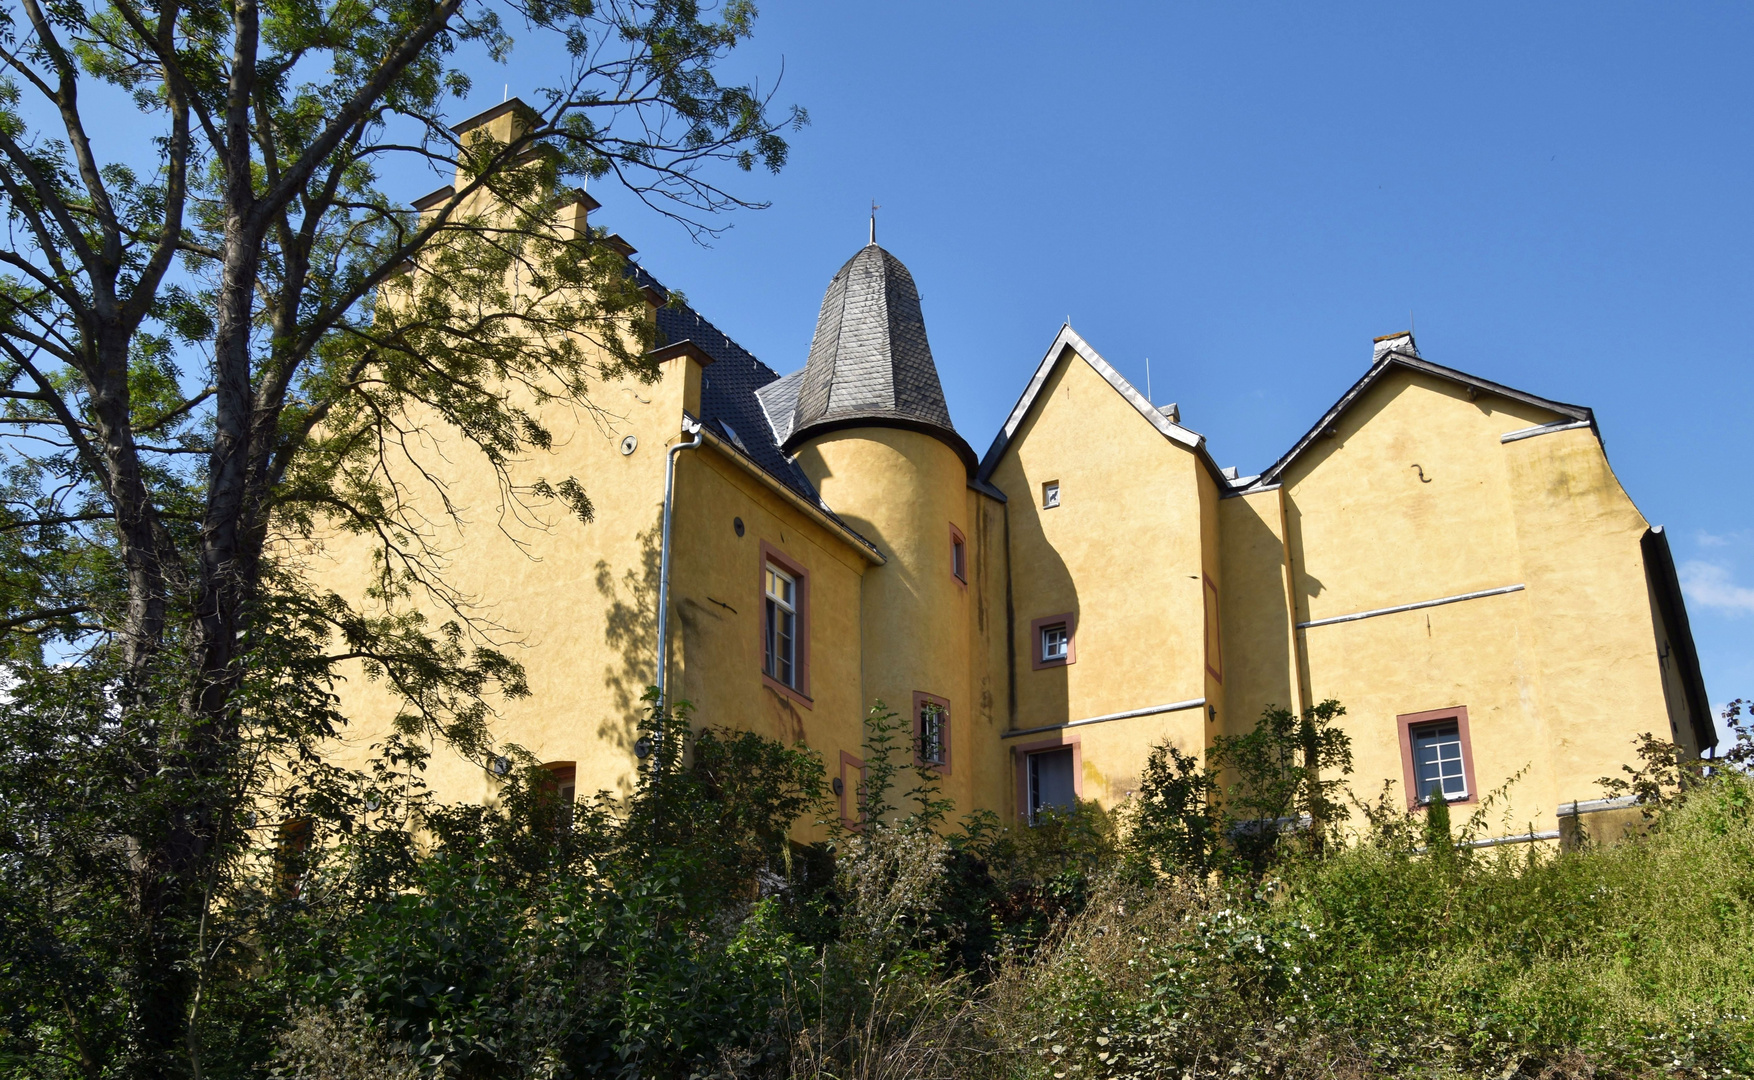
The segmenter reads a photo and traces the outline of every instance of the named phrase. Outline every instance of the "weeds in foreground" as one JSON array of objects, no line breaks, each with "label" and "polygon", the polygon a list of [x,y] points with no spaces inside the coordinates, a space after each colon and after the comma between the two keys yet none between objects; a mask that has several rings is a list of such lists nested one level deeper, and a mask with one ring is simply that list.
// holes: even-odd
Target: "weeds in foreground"
[{"label": "weeds in foreground", "polygon": [[1458,823],[1353,798],[1365,834],[1344,844],[1333,825],[1344,786],[1309,784],[1311,751],[1343,765],[1345,746],[1318,737],[1336,711],[1268,723],[1225,789],[1196,759],[1159,747],[1134,804],[1111,816],[1088,806],[1042,814],[1039,827],[1009,833],[988,816],[952,823],[932,773],[914,768],[904,722],[879,708],[868,721],[861,824],[842,828],[835,814],[820,845],[786,842],[798,818],[829,819],[814,755],[740,733],[687,730],[685,715],[658,727],[645,781],[629,803],[583,802],[562,815],[538,776],[510,779],[499,812],[425,807],[432,849],[399,849],[393,888],[362,890],[365,843],[337,845],[310,866],[282,927],[313,934],[314,946],[284,952],[276,978],[295,1004],[274,1068],[286,1080],[623,1076],[827,1080],[1475,1077],[1533,1080],[1754,1076],[1754,780],[1734,770],[1657,776],[1648,833],[1623,844],[1572,851],[1467,847],[1491,806]]}]

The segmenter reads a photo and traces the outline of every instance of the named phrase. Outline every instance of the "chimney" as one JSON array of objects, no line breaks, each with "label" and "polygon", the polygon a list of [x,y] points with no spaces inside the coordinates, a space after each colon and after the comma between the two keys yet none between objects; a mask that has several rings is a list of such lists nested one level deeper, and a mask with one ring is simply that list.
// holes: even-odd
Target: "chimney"
[{"label": "chimney", "polygon": [[1373,365],[1382,359],[1388,353],[1392,352],[1414,357],[1419,356],[1411,330],[1373,338]]}]

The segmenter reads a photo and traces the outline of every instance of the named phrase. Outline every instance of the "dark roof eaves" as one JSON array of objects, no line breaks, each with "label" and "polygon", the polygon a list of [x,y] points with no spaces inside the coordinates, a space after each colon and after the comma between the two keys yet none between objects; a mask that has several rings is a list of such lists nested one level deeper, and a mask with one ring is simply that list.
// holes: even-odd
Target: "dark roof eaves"
[{"label": "dark roof eaves", "polygon": [[1593,432],[1601,439],[1592,410],[1587,407],[1547,399],[1417,357],[1398,352],[1389,352],[1377,361],[1317,422],[1314,426],[1271,466],[1260,474],[1260,482],[1255,488],[1279,482],[1284,471],[1318,438],[1329,428],[1391,368],[1397,367],[1443,379],[1512,400],[1542,408],[1589,423]]},{"label": "dark roof eaves", "polygon": [[969,475],[975,475],[979,461],[965,440],[953,429],[905,415],[898,415],[885,410],[854,413],[842,413],[829,418],[820,419],[792,431],[780,448],[784,453],[793,454],[798,446],[809,439],[836,431],[864,427],[885,427],[919,432],[937,438],[951,448],[962,461]]},{"label": "dark roof eaves", "polygon": [[967,482],[968,487],[1001,503],[1008,503],[1008,498],[1005,493],[990,482],[971,476]]},{"label": "dark roof eaves", "polygon": [[1701,750],[1716,747],[1719,741],[1685,604],[1672,553],[1665,530],[1660,526],[1651,526],[1640,543],[1648,559],[1656,563],[1656,573],[1652,575],[1658,602],[1679,656],[1683,687],[1687,696],[1697,742]]},{"label": "dark roof eaves", "polygon": [[888,559],[875,544],[861,535],[822,502],[810,499],[782,478],[775,475],[729,440],[703,425],[701,430],[708,444],[734,461],[747,471],[769,480],[771,489],[793,501],[810,516],[817,516],[857,548],[861,548],[869,560],[881,565]]}]

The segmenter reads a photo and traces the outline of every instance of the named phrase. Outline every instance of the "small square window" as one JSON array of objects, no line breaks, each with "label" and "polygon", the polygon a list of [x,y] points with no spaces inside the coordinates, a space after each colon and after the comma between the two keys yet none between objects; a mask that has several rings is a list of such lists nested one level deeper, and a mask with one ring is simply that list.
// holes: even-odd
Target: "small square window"
[{"label": "small square window", "polygon": [[1032,620],[1029,625],[1029,635],[1025,640],[1028,644],[1030,666],[1035,670],[1070,666],[1077,661],[1077,615],[1073,611],[1042,616]]},{"label": "small square window", "polygon": [[1041,661],[1046,662],[1062,662],[1068,659],[1070,636],[1067,624],[1061,623],[1043,627],[1041,631]]},{"label": "small square window", "polygon": [[1408,729],[1412,745],[1417,783],[1417,797],[1420,802],[1430,802],[1434,791],[1441,790],[1445,801],[1467,800],[1469,794],[1463,755],[1463,745],[1458,723],[1452,719],[1433,723],[1414,725]]},{"label": "small square window", "polygon": [[1057,508],[1060,504],[1060,485],[1058,480],[1045,482],[1042,487],[1042,505],[1044,509]]}]

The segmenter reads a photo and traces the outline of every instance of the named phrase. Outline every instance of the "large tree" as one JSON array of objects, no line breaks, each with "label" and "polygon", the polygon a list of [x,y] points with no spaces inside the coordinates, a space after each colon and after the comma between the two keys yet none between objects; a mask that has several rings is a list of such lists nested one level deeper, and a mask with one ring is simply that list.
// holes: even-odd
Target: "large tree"
[{"label": "large tree", "polygon": [[[9,0],[0,9],[0,200],[10,233],[0,254],[0,637],[9,683],[0,729],[0,1063],[91,1076],[201,1074],[200,1012],[206,970],[228,946],[213,931],[232,874],[267,827],[253,812],[341,723],[331,689],[340,662],[359,661],[405,697],[404,723],[484,754],[491,694],[522,692],[522,675],[448,587],[406,477],[421,477],[419,429],[442,423],[498,471],[510,502],[563,507],[589,520],[588,476],[514,487],[510,465],[551,438],[539,418],[556,399],[587,411],[596,380],[651,371],[652,312],[623,256],[578,222],[579,186],[606,177],[693,229],[712,231],[724,210],[752,205],[720,186],[715,166],[779,169],[798,110],[777,111],[756,84],[721,85],[714,70],[751,29],[755,9],[744,0],[706,11],[686,0]],[[508,124],[454,132],[444,108],[469,90],[461,59],[504,60],[514,31],[552,44],[564,71]],[[338,526],[375,539],[381,554],[377,595],[450,603],[455,616],[428,621],[406,602],[378,615],[304,587],[293,561],[300,536]],[[412,210],[379,179],[424,167],[453,186]]]}]

